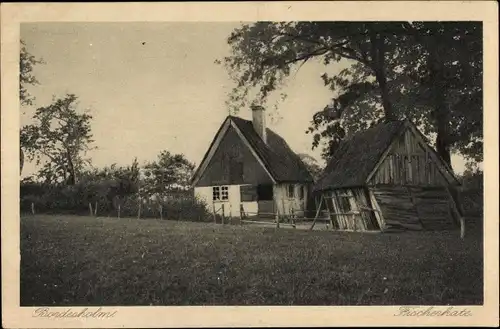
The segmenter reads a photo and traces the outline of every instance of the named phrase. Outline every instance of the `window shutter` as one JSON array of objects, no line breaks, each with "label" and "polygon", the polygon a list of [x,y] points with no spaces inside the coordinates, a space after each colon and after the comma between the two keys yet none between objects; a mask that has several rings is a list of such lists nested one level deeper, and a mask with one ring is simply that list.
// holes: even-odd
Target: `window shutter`
[{"label": "window shutter", "polygon": [[257,188],[256,186],[248,185],[242,185],[244,186],[240,186],[240,198],[242,202],[248,202],[257,201]]}]

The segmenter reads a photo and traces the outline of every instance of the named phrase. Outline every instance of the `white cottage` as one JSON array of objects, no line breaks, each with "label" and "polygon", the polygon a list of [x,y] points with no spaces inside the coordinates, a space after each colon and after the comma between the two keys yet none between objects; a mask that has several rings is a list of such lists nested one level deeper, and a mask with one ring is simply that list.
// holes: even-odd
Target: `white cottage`
[{"label": "white cottage", "polygon": [[281,216],[286,216],[291,214],[302,215],[306,209],[309,192],[313,182],[313,178],[302,161],[290,148],[282,137],[266,127],[264,107],[252,107],[252,121],[233,116],[228,116],[220,127],[192,179],[195,196],[208,204],[211,210],[221,214],[223,208],[225,216],[239,217],[241,209],[246,216],[272,217],[277,213]]}]

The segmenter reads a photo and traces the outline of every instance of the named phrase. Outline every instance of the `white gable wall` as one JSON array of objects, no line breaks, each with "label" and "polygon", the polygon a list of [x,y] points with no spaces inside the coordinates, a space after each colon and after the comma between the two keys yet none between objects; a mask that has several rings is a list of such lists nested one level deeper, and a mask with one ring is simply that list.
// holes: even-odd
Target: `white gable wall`
[{"label": "white gable wall", "polygon": [[[292,214],[292,213],[298,216],[302,216],[306,207],[306,201],[308,197],[307,185],[303,184],[292,184],[294,187],[294,196],[289,198],[288,191],[288,187],[290,184],[278,184],[274,186],[274,197],[277,208],[280,215],[284,215],[288,216]],[[299,190],[302,186],[304,189],[304,198],[302,199],[299,198]]]},{"label": "white gable wall", "polygon": [[227,217],[240,217],[240,205],[242,204],[245,212],[250,216],[255,216],[258,210],[258,205],[256,201],[250,202],[241,202],[240,187],[242,185],[223,185],[228,187],[228,201],[213,201],[213,186],[199,187],[194,187],[194,194],[196,198],[198,198],[206,203],[209,211],[211,213],[215,212],[217,214],[222,215],[222,205],[224,205],[224,215]]}]

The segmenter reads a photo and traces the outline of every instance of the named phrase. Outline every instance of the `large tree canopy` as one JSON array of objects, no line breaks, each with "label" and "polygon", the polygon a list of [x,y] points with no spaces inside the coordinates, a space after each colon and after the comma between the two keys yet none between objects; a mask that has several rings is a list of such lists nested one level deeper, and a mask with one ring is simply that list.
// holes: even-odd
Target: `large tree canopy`
[{"label": "large tree canopy", "polygon": [[143,193],[148,196],[155,196],[163,197],[176,190],[184,190],[190,187],[189,181],[194,171],[195,167],[183,154],[173,154],[168,151],[162,151],[158,156],[157,161],[147,163],[144,167],[144,176],[145,176],[142,188]]},{"label": "large tree canopy", "polygon": [[25,150],[30,160],[36,159],[37,164],[45,162],[39,172],[39,177],[44,179],[47,183],[62,182],[73,186],[77,180],[77,176],[82,170],[87,160],[83,157],[90,148],[90,144],[93,143],[90,123],[92,115],[77,112],[77,96],[70,94],[63,98],[54,100],[51,105],[37,109],[33,118],[35,123],[24,126],[21,130],[20,143]]},{"label": "large tree canopy", "polygon": [[313,148],[326,141],[324,156],[328,157],[345,136],[365,128],[381,119],[399,119],[407,116],[424,128],[427,135],[436,134],[435,142],[437,150],[446,161],[450,163],[450,151],[459,151],[469,158],[477,160],[482,159],[482,80],[482,27],[476,23],[367,22],[258,22],[242,25],[227,38],[232,54],[218,62],[223,64],[236,84],[229,98],[229,105],[237,110],[251,102],[265,103],[272,92],[281,88],[290,76],[293,69],[314,61],[327,66],[345,62],[348,67],[331,76],[325,73],[322,77],[325,84],[332,92],[332,101],[314,115],[308,132],[314,134]]}]

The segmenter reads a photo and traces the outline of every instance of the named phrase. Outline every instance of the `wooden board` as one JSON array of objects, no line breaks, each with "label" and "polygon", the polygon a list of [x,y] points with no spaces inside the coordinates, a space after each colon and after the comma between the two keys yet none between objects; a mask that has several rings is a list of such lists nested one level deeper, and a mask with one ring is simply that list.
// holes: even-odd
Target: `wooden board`
[{"label": "wooden board", "polygon": [[416,210],[412,202],[411,196],[405,188],[401,187],[380,187],[372,189],[377,202],[382,211],[387,229],[400,228],[414,230],[422,230],[423,228],[421,224]]},{"label": "wooden board", "polygon": [[415,199],[415,206],[418,211],[420,220],[426,229],[433,230],[451,230],[457,228],[457,226],[453,219],[452,214],[450,194],[448,192],[446,188],[435,188],[411,187],[410,190]]},{"label": "wooden board", "polygon": [[371,189],[382,212],[388,229],[393,228],[401,228],[415,230],[451,230],[457,228],[452,216],[451,202],[450,195],[446,189],[441,187],[411,187],[396,186],[392,187],[379,187]]}]

